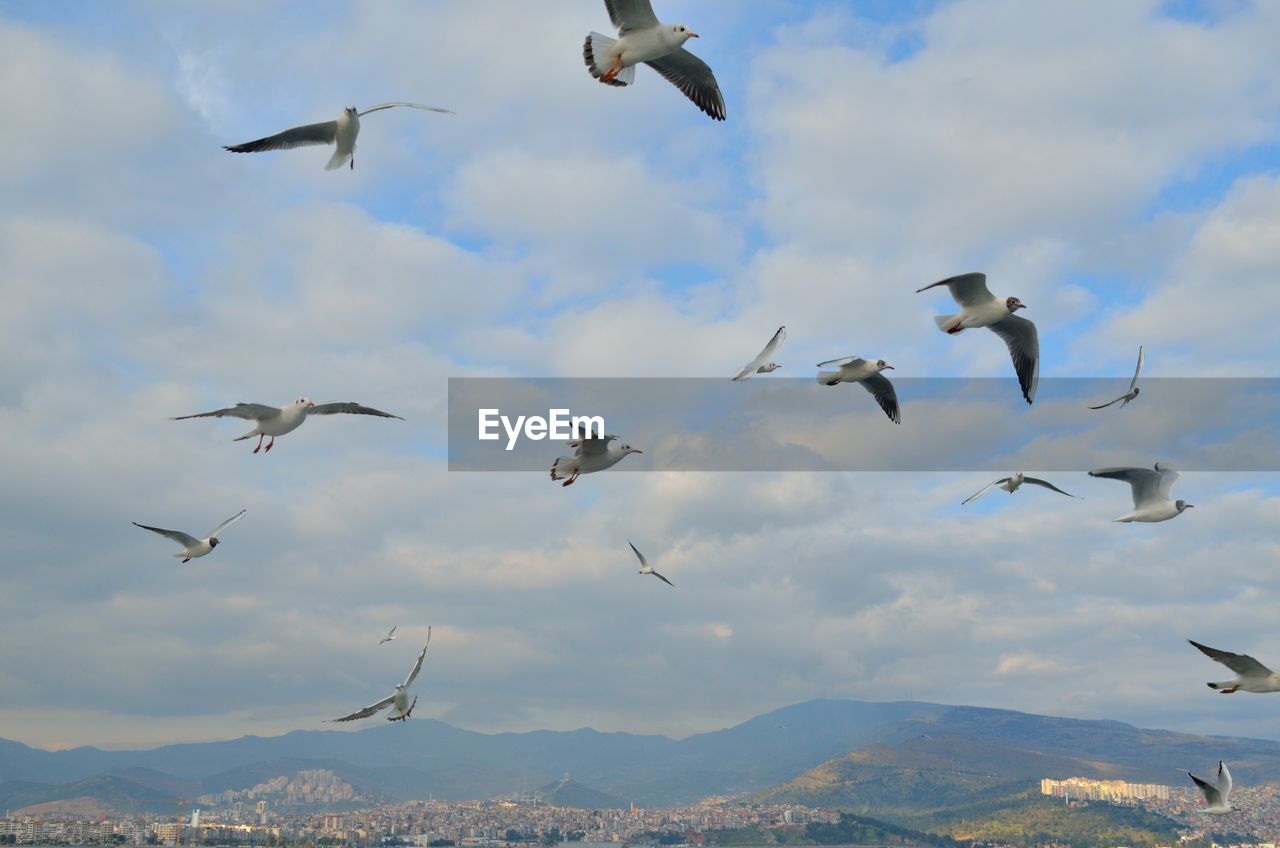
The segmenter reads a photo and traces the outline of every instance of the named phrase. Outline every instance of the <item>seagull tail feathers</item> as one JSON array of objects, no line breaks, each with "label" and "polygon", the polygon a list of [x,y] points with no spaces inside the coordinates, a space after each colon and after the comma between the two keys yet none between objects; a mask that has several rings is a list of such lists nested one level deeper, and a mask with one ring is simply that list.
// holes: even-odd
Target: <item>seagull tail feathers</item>
[{"label": "seagull tail feathers", "polygon": [[839,376],[837,372],[831,372],[823,371],[818,373],[816,380],[820,385],[829,386],[834,386],[839,382],[837,378]]},{"label": "seagull tail feathers", "polygon": [[558,481],[567,479],[572,476],[576,469],[572,458],[562,457],[558,457],[553,463],[550,470],[550,476],[553,481]]},{"label": "seagull tail feathers", "polygon": [[324,168],[327,171],[335,170],[344,166],[349,158],[350,154],[340,152],[336,150]]},{"label": "seagull tail feathers", "polygon": [[944,315],[934,316],[935,322],[940,330],[946,333],[958,332],[957,327],[960,318],[960,314],[954,314],[950,315]]},{"label": "seagull tail feathers", "polygon": [[613,60],[611,48],[616,44],[616,40],[593,31],[586,38],[583,51],[584,61],[592,77],[603,83],[614,86],[626,86],[634,81],[634,66],[623,68],[610,78],[605,78],[612,68]]}]

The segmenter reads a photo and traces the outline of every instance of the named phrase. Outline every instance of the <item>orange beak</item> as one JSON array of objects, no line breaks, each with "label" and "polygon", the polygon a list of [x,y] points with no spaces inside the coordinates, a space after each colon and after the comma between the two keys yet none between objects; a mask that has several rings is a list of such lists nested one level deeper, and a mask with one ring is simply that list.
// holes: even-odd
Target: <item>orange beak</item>
[{"label": "orange beak", "polygon": [[314,402],[308,401],[306,405],[308,408],[313,407],[315,406]]},{"label": "orange beak", "polygon": [[694,38],[701,37],[696,33],[692,32],[688,32],[690,33],[688,34],[690,38]]}]

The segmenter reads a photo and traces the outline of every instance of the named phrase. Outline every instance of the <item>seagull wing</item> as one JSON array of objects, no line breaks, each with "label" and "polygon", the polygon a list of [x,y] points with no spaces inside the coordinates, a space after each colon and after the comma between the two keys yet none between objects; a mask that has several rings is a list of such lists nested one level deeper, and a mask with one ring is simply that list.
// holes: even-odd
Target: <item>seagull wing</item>
[{"label": "seagull wing", "polygon": [[674,587],[673,583],[665,577],[659,573],[651,570],[649,573],[661,580],[668,585]]},{"label": "seagull wing", "polygon": [[242,509],[240,512],[218,525],[218,526],[208,533],[207,537],[215,537],[232,524],[239,520],[248,510]]},{"label": "seagull wing", "polygon": [[1187,641],[1211,659],[1224,665],[1235,673],[1244,677],[1264,677],[1273,674],[1271,670],[1251,656],[1229,652],[1209,647],[1191,640]]},{"label": "seagull wing", "polygon": [[779,328],[767,345],[752,361],[742,367],[733,377],[733,381],[744,381],[750,378],[763,365],[767,364],[786,337],[785,326]]},{"label": "seagull wing", "polygon": [[1217,782],[1222,801],[1225,805],[1233,785],[1232,778],[1229,771],[1225,765],[1225,761],[1220,761],[1219,765]]},{"label": "seagull wing", "polygon": [[629,541],[628,543],[638,558],[643,567],[648,567],[647,559],[645,557],[634,545],[634,544]]},{"label": "seagull wing", "polygon": [[1188,774],[1201,791],[1210,807],[1220,806],[1222,803],[1222,796],[1217,787],[1214,786],[1201,779],[1192,773],[1188,772]]},{"label": "seagull wing", "polygon": [[368,415],[386,418],[393,418],[404,420],[399,416],[388,413],[353,402],[327,402],[320,404],[316,404],[308,408],[307,415],[353,414]]},{"label": "seagull wing", "polygon": [[427,641],[422,649],[413,668],[403,683],[401,688],[407,690],[412,684],[421,670],[426,653],[429,646],[431,635],[431,628],[429,625]]},{"label": "seagull wing", "polygon": [[863,358],[855,356],[849,356],[831,360],[820,363],[816,366],[820,368],[827,367],[842,367],[846,365],[850,365],[859,364],[865,362]]},{"label": "seagull wing", "polygon": [[1125,394],[1109,402],[1095,406],[1090,406],[1089,409],[1096,410],[1106,408],[1125,399],[1129,395]]},{"label": "seagull wing", "polygon": [[1033,402],[1038,384],[1039,360],[1038,334],[1034,323],[1018,316],[1011,314],[988,327],[1006,343],[1025,399],[1029,405]]},{"label": "seagull wing", "polygon": [[607,452],[609,442],[618,439],[617,435],[607,434],[601,437],[593,437],[569,441],[568,446],[576,448],[574,456],[582,456],[603,454]]},{"label": "seagull wing", "polygon": [[234,417],[249,420],[262,421],[280,414],[280,408],[254,403],[239,403],[235,406],[198,414],[174,417],[170,420],[183,420],[204,417]]},{"label": "seagull wing", "polygon": [[723,121],[726,117],[724,100],[713,73],[707,64],[682,47],[664,56],[646,63],[680,90],[706,114],[716,120]]},{"label": "seagull wing", "polygon": [[336,138],[337,126],[336,120],[295,127],[271,136],[236,145],[224,146],[225,150],[239,153],[268,151],[294,148],[302,146],[333,144]]},{"label": "seagull wing", "polygon": [[1168,463],[1157,462],[1154,467],[1156,472],[1159,476],[1159,483],[1158,492],[1160,497],[1167,499],[1171,497],[1172,488],[1181,475],[1175,467]]},{"label": "seagull wing", "polygon": [[199,544],[199,540],[182,531],[161,528],[138,524],[137,522],[131,522],[136,526],[164,536],[176,542],[184,547],[184,548]]},{"label": "seagull wing", "polygon": [[392,103],[381,104],[359,112],[358,116],[362,117],[370,113],[396,107],[406,107],[446,114],[456,114],[451,110],[438,107],[433,107],[420,104],[405,102],[390,102]]},{"label": "seagull wing", "polygon": [[328,721],[335,723],[353,721],[371,716],[391,705],[394,701],[394,694],[374,704],[365,707],[358,711],[343,717]]},{"label": "seagull wing", "polygon": [[659,21],[652,9],[650,0],[605,0],[605,5],[611,20],[622,36],[632,30],[653,28],[659,25]]},{"label": "seagull wing", "polygon": [[1131,485],[1135,508],[1139,508],[1152,501],[1159,499],[1160,477],[1159,473],[1150,469],[1131,467],[1114,467],[1088,471],[1089,475],[1094,477],[1114,479],[1125,481]]},{"label": "seagull wing", "polygon": [[863,387],[870,392],[893,423],[901,423],[900,410],[895,390],[889,379],[882,374],[877,373],[860,381]]},{"label": "seagull wing", "polygon": [[947,286],[957,304],[963,307],[973,306],[993,299],[994,297],[987,287],[985,273],[968,273],[941,280],[917,290],[918,293],[940,286]]},{"label": "seagull wing", "polygon": [[1140,346],[1136,368],[1130,386],[1130,390],[1131,392],[1136,385],[1144,363],[1144,350],[1142,346]]},{"label": "seagull wing", "polygon": [[1071,495],[1045,480],[1024,475],[1024,482],[1035,485],[1040,486],[1070,497],[1076,498],[1077,496]]},{"label": "seagull wing", "polygon": [[1007,482],[1010,478],[1006,477],[992,482],[962,502],[962,506],[979,498],[992,488]]}]

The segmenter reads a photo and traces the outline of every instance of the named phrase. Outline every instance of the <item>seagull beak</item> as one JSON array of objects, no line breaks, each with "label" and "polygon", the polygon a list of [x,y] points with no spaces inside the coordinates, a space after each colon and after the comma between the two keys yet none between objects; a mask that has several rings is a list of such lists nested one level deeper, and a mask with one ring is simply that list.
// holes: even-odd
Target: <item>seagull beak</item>
[{"label": "seagull beak", "polygon": [[897,370],[893,367],[895,366],[887,365],[885,367],[886,370]]},{"label": "seagull beak", "polygon": [[632,453],[641,454],[644,452],[641,450],[637,449],[633,449]]},{"label": "seagull beak", "polygon": [[315,406],[314,402],[308,401],[306,405],[308,408],[313,407]]},{"label": "seagull beak", "polygon": [[691,38],[696,38],[700,37],[698,34],[693,32],[689,32],[688,35]]}]

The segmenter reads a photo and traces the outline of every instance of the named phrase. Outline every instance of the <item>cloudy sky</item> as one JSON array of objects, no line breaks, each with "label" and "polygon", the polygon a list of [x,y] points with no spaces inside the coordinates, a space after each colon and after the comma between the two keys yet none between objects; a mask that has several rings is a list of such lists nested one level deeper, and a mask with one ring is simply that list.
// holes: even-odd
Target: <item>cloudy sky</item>
[{"label": "cloudy sky", "polygon": [[[1274,377],[1280,349],[1273,323],[1280,306],[1280,4],[1247,2],[663,0],[658,14],[702,33],[693,49],[716,69],[730,118],[716,124],[646,68],[628,90],[595,84],[581,65],[583,35],[610,25],[600,0],[534,0],[59,4],[0,3],[0,470],[0,736],[39,746],[139,746],[306,729],[380,697],[409,667],[430,623],[435,629],[417,713],[481,731],[591,727],[687,735],[811,697],[916,698],[1280,739],[1275,700],[1208,692],[1224,671],[1185,645],[1189,637],[1280,664],[1280,480],[1273,474],[1195,472],[1177,490],[1198,508],[1165,525],[1113,525],[1129,503],[1122,485],[1065,472],[1054,479],[1083,502],[1035,490],[958,503],[1008,467],[963,473],[611,473],[554,488],[544,472],[449,473],[445,457],[448,377],[728,376],[785,323],[784,373],[849,353],[888,358],[902,377],[1008,376],[1008,355],[990,333],[944,338],[930,320],[948,301],[913,290],[954,272],[986,270],[997,293],[1018,295],[1041,330],[1044,377],[1127,377],[1140,342],[1152,377]],[[355,169],[327,172],[322,148],[238,157],[220,147],[391,99],[454,108],[455,117],[393,109],[365,119]],[[363,401],[408,419],[322,418],[254,457],[241,422],[167,419],[241,401],[282,404],[298,397]],[[247,507],[214,555],[179,566],[167,541],[130,526],[132,521],[201,532]],[[1169,426],[1132,463],[1179,459]],[[630,539],[676,587],[636,575]],[[374,648],[393,623],[402,639]]]}]

